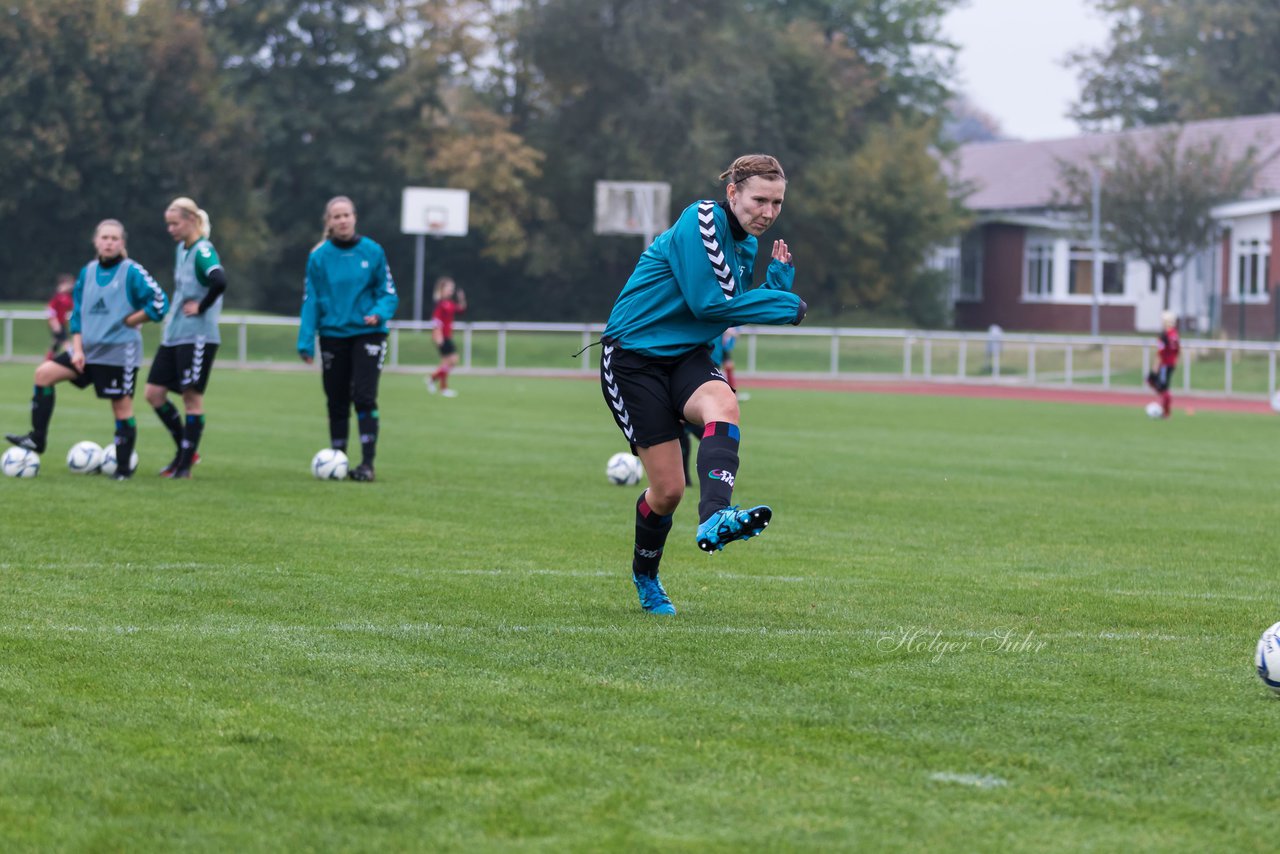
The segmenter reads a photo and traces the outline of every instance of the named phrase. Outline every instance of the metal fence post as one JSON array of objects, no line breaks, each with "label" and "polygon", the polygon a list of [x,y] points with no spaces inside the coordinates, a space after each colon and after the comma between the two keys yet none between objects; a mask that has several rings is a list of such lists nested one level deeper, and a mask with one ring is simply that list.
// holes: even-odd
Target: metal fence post
[{"label": "metal fence post", "polygon": [[931,361],[932,353],[932,339],[926,335],[923,340],[923,347],[922,358],[923,364],[922,368],[924,378],[928,379],[932,377]]},{"label": "metal fence post", "polygon": [[962,380],[966,377],[967,342],[962,338],[958,341],[958,360],[957,377]]},{"label": "metal fence post", "polygon": [[1109,342],[1103,342],[1103,388],[1111,388],[1111,351]]},{"label": "metal fence post", "polygon": [[238,336],[237,349],[239,364],[244,367],[248,362],[247,355],[247,345],[248,325],[247,318],[242,317],[238,325]]},{"label": "metal fence post", "polygon": [[1224,351],[1224,392],[1230,394],[1232,390],[1233,380],[1233,364],[1234,348],[1229,342]]},{"label": "metal fence post", "polygon": [[1036,381],[1036,351],[1034,341],[1028,342],[1028,383],[1033,385]]},{"label": "metal fence post", "polygon": [[14,339],[13,326],[14,317],[10,314],[6,313],[4,324],[4,357],[6,361],[12,359],[13,355],[13,343]]},{"label": "metal fence post", "polygon": [[1065,349],[1064,368],[1064,385],[1071,386],[1073,382],[1073,355],[1074,349],[1069,343]]},{"label": "metal fence post", "polygon": [[507,343],[506,324],[500,324],[497,333],[497,370],[506,370],[506,347]]}]

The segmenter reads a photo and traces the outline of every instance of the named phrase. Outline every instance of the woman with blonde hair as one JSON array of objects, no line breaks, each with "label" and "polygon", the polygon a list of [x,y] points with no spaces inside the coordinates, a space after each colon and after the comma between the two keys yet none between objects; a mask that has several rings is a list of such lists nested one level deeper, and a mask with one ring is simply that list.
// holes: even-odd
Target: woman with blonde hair
[{"label": "woman with blonde hair", "polygon": [[[176,449],[174,459],[159,473],[165,478],[190,479],[192,466],[199,461],[198,449],[205,423],[203,400],[220,341],[218,322],[227,281],[218,254],[210,240],[211,226],[209,215],[190,198],[180,197],[171,202],[164,214],[166,228],[176,244],[173,305],[165,325],[162,342],[150,370],[145,391],[146,398],[173,438]],[[167,397],[170,391],[182,396],[185,420]]]},{"label": "woman with blonde hair", "polygon": [[311,253],[307,263],[304,294],[297,345],[299,356],[309,365],[314,359],[318,334],[321,355],[323,385],[327,401],[331,447],[347,452],[351,408],[356,412],[362,455],[362,463],[350,471],[350,479],[367,482],[375,480],[374,463],[380,420],[376,397],[386,351],[387,323],[398,307],[398,297],[383,249],[376,242],[357,233],[355,207],[351,199],[338,195],[327,203],[324,216],[324,239]]},{"label": "woman with blonde hair", "polygon": [[73,305],[68,321],[70,348],[36,367],[31,414],[32,430],[26,434],[5,434],[10,443],[43,454],[55,402],[55,384],[68,380],[79,389],[93,385],[98,398],[110,400],[115,420],[115,445],[118,463],[114,479],[125,480],[133,474],[131,463],[137,436],[132,400],[143,344],[139,327],[148,320],[160,321],[168,308],[168,298],[143,267],[127,257],[125,228],[118,220],[106,219],[97,224],[93,239],[95,257],[80,272],[73,289]]}]

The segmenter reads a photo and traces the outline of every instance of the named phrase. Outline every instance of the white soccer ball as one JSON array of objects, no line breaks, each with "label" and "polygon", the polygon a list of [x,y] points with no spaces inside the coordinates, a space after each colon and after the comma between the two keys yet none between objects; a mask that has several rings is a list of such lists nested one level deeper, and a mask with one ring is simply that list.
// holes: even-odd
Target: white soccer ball
[{"label": "white soccer ball", "polygon": [[40,458],[35,452],[19,447],[11,447],[0,456],[0,470],[5,476],[19,478],[32,478],[37,475],[40,467]]},{"label": "white soccer ball", "polygon": [[347,478],[349,467],[349,459],[343,451],[330,448],[326,448],[315,454],[311,463],[311,470],[316,479],[327,480],[343,480]]},{"label": "white soccer ball", "polygon": [[643,467],[639,458],[629,453],[619,452],[610,457],[606,466],[606,475],[610,482],[622,486],[636,485],[644,475]]},{"label": "white soccer ball", "polygon": [[1164,414],[1163,407],[1157,402],[1153,401],[1146,404],[1145,411],[1147,416],[1153,419],[1162,418]]},{"label": "white soccer ball", "polygon": [[[104,448],[100,470],[102,474],[109,477],[114,475],[118,472],[117,446],[113,443]],[[139,456],[135,450],[131,455],[130,466],[130,471],[136,471],[139,463]]]},{"label": "white soccer ball", "polygon": [[1259,677],[1272,691],[1280,694],[1280,623],[1276,623],[1263,632],[1257,645],[1255,660],[1256,670]]},{"label": "white soccer ball", "polygon": [[74,473],[83,474],[97,473],[102,465],[105,451],[95,442],[85,440],[77,443],[69,451],[66,459],[69,470]]}]

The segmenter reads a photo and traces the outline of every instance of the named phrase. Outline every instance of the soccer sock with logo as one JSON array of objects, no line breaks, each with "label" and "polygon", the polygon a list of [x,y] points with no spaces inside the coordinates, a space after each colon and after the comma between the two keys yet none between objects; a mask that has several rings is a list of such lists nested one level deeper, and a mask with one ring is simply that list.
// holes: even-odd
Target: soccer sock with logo
[{"label": "soccer sock with logo", "polygon": [[136,442],[137,433],[135,417],[126,419],[116,419],[115,441],[117,456],[117,474],[132,474],[131,461]]},{"label": "soccer sock with logo", "polygon": [[362,457],[362,465],[373,466],[376,450],[376,445],[379,427],[379,412],[375,409],[366,413],[357,412],[357,420],[360,438]]},{"label": "soccer sock with logo", "polygon": [[205,420],[203,414],[188,414],[180,446],[180,457],[176,469],[189,469],[193,464],[195,454],[202,436]]},{"label": "soccer sock with logo", "polygon": [[31,435],[37,446],[36,453],[43,453],[46,447],[47,433],[55,403],[55,391],[53,386],[41,386],[35,385],[32,402],[32,430]]},{"label": "soccer sock with logo", "polygon": [[633,573],[641,576],[656,577],[667,537],[672,527],[672,515],[661,516],[650,508],[646,500],[647,490],[639,498],[636,505],[635,542],[633,558]]},{"label": "soccer sock with logo", "polygon": [[699,481],[700,495],[698,507],[699,519],[702,523],[716,512],[730,505],[734,483],[739,462],[740,431],[738,425],[727,422],[709,422],[705,425],[697,456],[696,467]]},{"label": "soccer sock with logo", "polygon": [[160,407],[153,407],[157,415],[171,435],[177,448],[181,451],[183,435],[183,423],[177,408],[172,402],[166,400]]}]

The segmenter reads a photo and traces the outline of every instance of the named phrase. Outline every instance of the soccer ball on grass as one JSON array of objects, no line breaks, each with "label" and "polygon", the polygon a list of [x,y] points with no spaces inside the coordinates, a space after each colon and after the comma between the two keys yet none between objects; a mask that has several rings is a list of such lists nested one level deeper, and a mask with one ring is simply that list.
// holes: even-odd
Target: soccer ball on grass
[{"label": "soccer ball on grass", "polygon": [[1276,623],[1265,630],[1258,641],[1255,658],[1256,671],[1260,679],[1273,691],[1280,694],[1280,623]]},{"label": "soccer ball on grass", "polygon": [[[100,468],[102,474],[109,477],[114,475],[118,472],[117,446],[113,443],[105,447]],[[139,463],[139,457],[136,451],[131,453],[130,464],[130,472],[136,471]]]},{"label": "soccer ball on grass", "polygon": [[606,466],[606,476],[611,483],[622,486],[636,485],[644,475],[643,467],[639,458],[629,453],[619,452],[610,457]]},{"label": "soccer ball on grass", "polygon": [[1148,417],[1154,419],[1162,418],[1164,414],[1163,407],[1158,402],[1152,401],[1146,405],[1145,410]]},{"label": "soccer ball on grass", "polygon": [[345,480],[348,474],[349,460],[345,453],[341,450],[326,448],[315,454],[311,463],[311,470],[316,479],[327,480]]},{"label": "soccer ball on grass", "polygon": [[0,470],[5,476],[17,478],[32,478],[36,476],[40,467],[40,458],[35,452],[19,447],[11,447],[0,456]]},{"label": "soccer ball on grass", "polygon": [[94,442],[85,440],[77,443],[69,450],[66,460],[68,468],[72,473],[87,474],[97,473],[101,468],[105,453],[102,447]]}]

